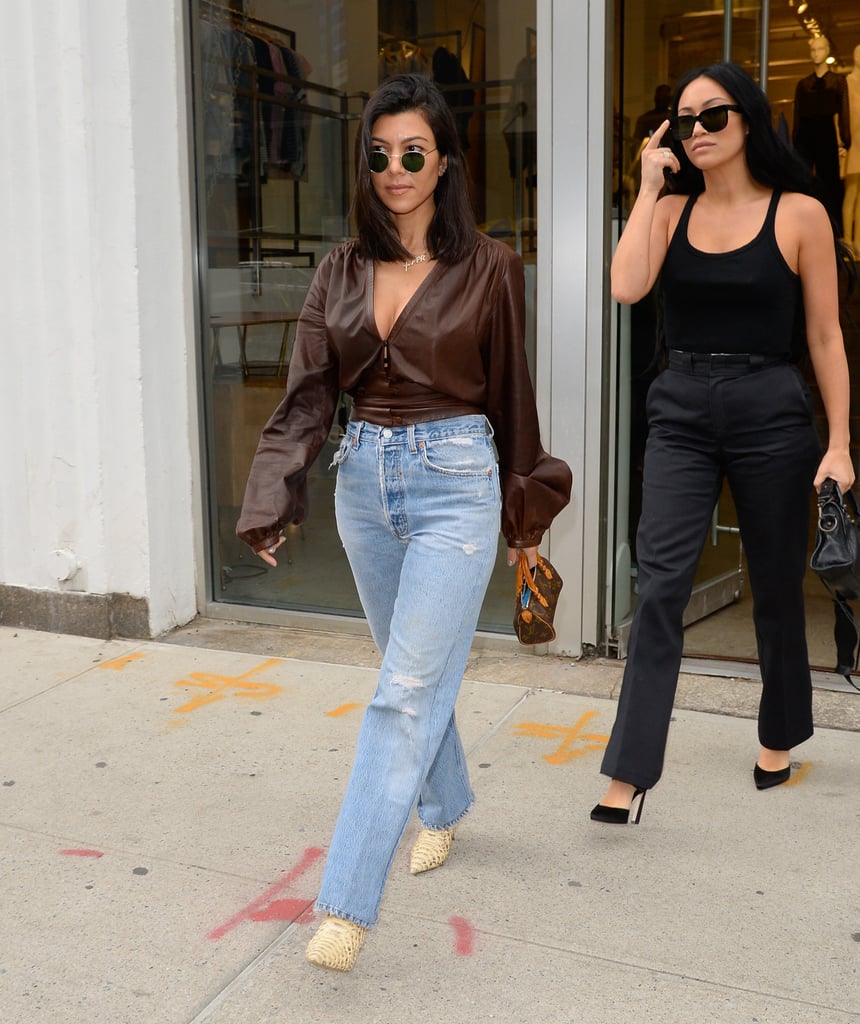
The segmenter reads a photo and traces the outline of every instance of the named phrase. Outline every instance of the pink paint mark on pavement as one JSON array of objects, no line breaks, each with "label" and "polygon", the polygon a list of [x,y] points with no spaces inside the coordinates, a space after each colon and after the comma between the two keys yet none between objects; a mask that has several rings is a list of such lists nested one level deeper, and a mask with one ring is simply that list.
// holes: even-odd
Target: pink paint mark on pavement
[{"label": "pink paint mark on pavement", "polygon": [[277,916],[277,912],[273,912],[271,917],[265,916],[276,903],[285,904],[295,902],[305,905],[307,901],[275,901],[276,897],[285,890],[322,856],[324,852],[321,848],[312,847],[305,850],[301,859],[295,867],[259,897],[225,922],[208,933],[208,938],[214,940],[220,939],[244,921],[251,920],[277,920],[284,919]]},{"label": "pink paint mark on pavement", "polygon": [[469,956],[473,955],[474,949],[475,928],[464,918],[455,916],[449,919],[449,923],[455,931],[455,949],[457,953],[462,956]]},{"label": "pink paint mark on pavement", "polygon": [[94,858],[100,858],[104,855],[101,851],[89,849],[65,849],[59,851],[60,855]]},{"label": "pink paint mark on pavement", "polygon": [[252,920],[262,922],[276,920],[276,921],[305,923],[313,919],[313,900],[299,899],[279,899],[272,902],[265,908],[251,915]]}]

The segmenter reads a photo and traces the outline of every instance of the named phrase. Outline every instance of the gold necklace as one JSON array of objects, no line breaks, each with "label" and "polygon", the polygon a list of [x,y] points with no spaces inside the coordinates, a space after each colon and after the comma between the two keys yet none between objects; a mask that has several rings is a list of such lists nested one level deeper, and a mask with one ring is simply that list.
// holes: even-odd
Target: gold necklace
[{"label": "gold necklace", "polygon": [[414,265],[428,261],[429,255],[427,251],[425,251],[404,262],[403,265],[404,271],[408,271]]}]

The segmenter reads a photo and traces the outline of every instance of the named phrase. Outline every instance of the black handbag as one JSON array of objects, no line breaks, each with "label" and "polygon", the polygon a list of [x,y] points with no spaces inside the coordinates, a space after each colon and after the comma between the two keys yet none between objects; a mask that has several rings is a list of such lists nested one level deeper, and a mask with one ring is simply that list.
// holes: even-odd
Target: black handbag
[{"label": "black handbag", "polygon": [[[839,653],[836,671],[844,676],[855,689],[859,689],[850,678],[851,664],[842,664],[845,659],[840,650],[846,647],[845,628],[850,625],[860,641],[860,627],[848,603],[852,599],[860,598],[860,508],[854,492],[850,490],[843,496],[834,480],[828,478],[821,486],[818,497],[818,519],[814,549],[810,561],[810,568],[818,575],[833,598],[836,608],[835,636]],[[853,660],[855,670],[860,663],[860,642]],[[853,517],[846,506],[851,505]]]},{"label": "black handbag", "polygon": [[[821,486],[818,498],[818,522],[814,549],[810,561],[810,567],[822,579],[830,593],[835,593],[846,599],[860,598],[860,528],[857,521],[860,517],[857,499],[851,489],[843,495],[834,481],[828,478]],[[853,519],[846,505],[846,498],[853,511]]]}]

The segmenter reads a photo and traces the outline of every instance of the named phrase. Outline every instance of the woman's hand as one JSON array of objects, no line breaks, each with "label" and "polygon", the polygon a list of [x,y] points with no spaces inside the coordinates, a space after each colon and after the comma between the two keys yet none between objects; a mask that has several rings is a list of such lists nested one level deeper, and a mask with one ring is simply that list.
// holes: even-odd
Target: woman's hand
[{"label": "woman's hand", "polygon": [[276,567],[278,563],[273,556],[277,550],[284,542],[286,538],[284,536],[280,536],[275,544],[258,550],[256,554],[268,564],[273,567]]},{"label": "woman's hand", "polygon": [[663,265],[670,237],[669,223],[672,216],[679,216],[684,200],[682,196],[668,196],[665,201],[659,201],[665,182],[664,171],[676,172],[680,167],[679,159],[668,146],[658,144],[670,123],[666,118],[643,147],[641,154],[641,183],[637,197],[617,244],[612,259],[610,274],[611,294],[618,303],[629,304],[637,302],[651,290]]},{"label": "woman's hand", "polygon": [[671,149],[664,145],[660,145],[660,141],[669,127],[670,122],[667,118],[654,132],[642,151],[641,162],[641,184],[640,191],[646,187],[656,192],[663,188],[665,181],[664,170],[674,173],[680,170],[680,162]]},{"label": "woman's hand", "polygon": [[520,549],[507,547],[507,564],[511,567],[516,566],[518,559],[519,550],[523,550],[527,558],[529,567],[533,568],[537,563],[538,546]]},{"label": "woman's hand", "polygon": [[814,480],[814,488],[819,491],[822,484],[827,478],[833,479],[837,484],[841,493],[844,493],[851,488],[855,478],[853,465],[848,449],[842,449],[832,450],[828,449],[821,461]]}]

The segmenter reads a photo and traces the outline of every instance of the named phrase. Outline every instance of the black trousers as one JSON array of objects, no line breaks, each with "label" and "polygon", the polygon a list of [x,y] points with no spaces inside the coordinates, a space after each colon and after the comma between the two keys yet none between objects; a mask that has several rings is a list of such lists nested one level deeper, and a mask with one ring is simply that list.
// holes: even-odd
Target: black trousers
[{"label": "black trousers", "polygon": [[746,555],[763,687],[759,712],[759,740],[764,747],[788,750],[812,736],[812,693],[806,641],[802,583],[806,567],[811,486],[820,456],[811,396],[799,370],[789,363],[756,356],[703,356],[672,352],[668,369],[652,382],[647,401],[649,428],[644,467],[643,504],[636,542],[639,596],[632,624],[617,716],[601,767],[603,774],[648,789],[660,779],[683,646],[682,616],[690,596],[697,566],[724,477],[729,481]]}]

